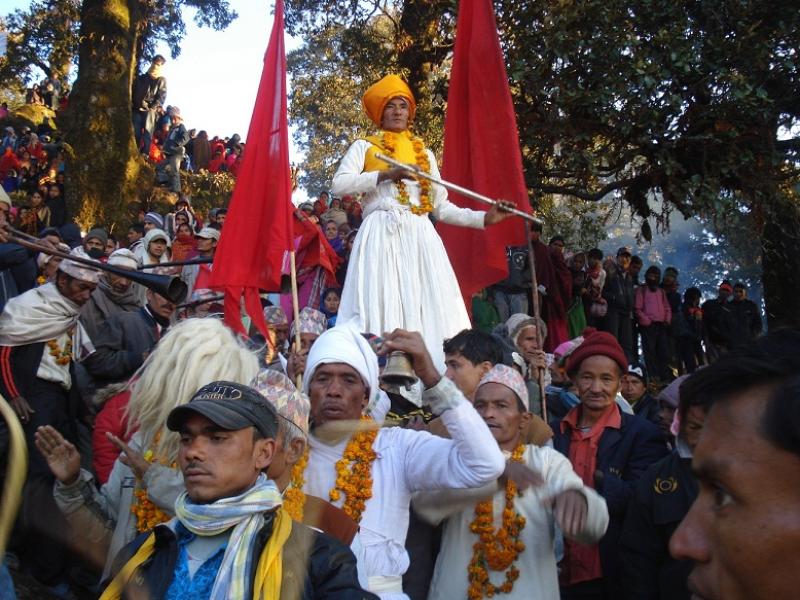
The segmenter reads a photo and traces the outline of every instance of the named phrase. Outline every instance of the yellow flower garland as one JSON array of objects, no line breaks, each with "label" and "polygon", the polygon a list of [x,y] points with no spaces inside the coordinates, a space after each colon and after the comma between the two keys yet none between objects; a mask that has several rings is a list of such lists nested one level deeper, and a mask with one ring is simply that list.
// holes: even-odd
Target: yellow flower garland
[{"label": "yellow flower garland", "polygon": [[[472,558],[468,567],[468,578],[469,582],[468,595],[469,600],[479,600],[502,593],[511,593],[514,582],[519,578],[519,571],[514,565],[517,558],[525,549],[525,544],[518,539],[525,524],[525,518],[514,511],[514,499],[517,493],[517,485],[509,478],[506,483],[505,496],[505,507],[502,514],[502,526],[495,532],[494,528],[493,499],[479,503],[475,507],[475,518],[470,525],[470,530],[479,536],[479,541],[474,544]],[[504,583],[499,586],[492,584],[489,578],[488,569],[495,571],[506,571]],[[511,460],[521,462],[525,447],[522,443],[513,451]]]},{"label": "yellow flower garland", "polygon": [[[137,521],[136,526],[137,532],[141,533],[153,529],[155,526],[170,520],[171,516],[160,509],[148,498],[147,490],[138,486],[134,491],[134,496],[136,500],[131,507],[131,511],[136,517]],[[143,458],[148,462],[152,464],[156,458],[153,449],[158,445],[160,437],[160,431],[155,436],[150,448],[143,454]],[[158,460],[158,464],[167,465],[174,469],[178,468],[176,462],[169,463],[167,459],[162,457]]]},{"label": "yellow flower garland", "polygon": [[[430,198],[431,188],[431,183],[429,180],[420,178],[419,181],[420,190],[418,206],[411,203],[404,181],[399,181],[395,182],[395,186],[398,192],[398,201],[409,208],[414,215],[423,215],[429,213],[434,209]],[[422,139],[418,137],[411,137],[412,146],[415,154],[415,161],[417,166],[426,173],[430,173],[430,165],[429,158]],[[388,152],[390,156],[395,157],[396,145],[395,135],[411,135],[407,132],[400,134],[392,132],[384,131],[382,137],[382,144],[384,149]]]},{"label": "yellow flower garland", "polygon": [[[358,524],[365,507],[366,501],[372,497],[372,489],[373,483],[371,475],[372,464],[377,457],[373,445],[378,432],[377,427],[369,427],[355,433],[347,445],[341,458],[335,465],[337,476],[335,486],[329,492],[330,502],[336,502],[345,494],[345,500],[342,510]],[[284,507],[294,520],[302,522],[305,497],[302,489],[305,482],[304,474],[308,461],[310,449],[307,447],[303,457],[293,466],[291,486],[284,492]],[[365,422],[373,421],[368,417],[362,415],[361,420]]]},{"label": "yellow flower garland", "polygon": [[60,365],[68,365],[72,359],[72,349],[73,351],[72,337],[74,329],[70,329],[67,331],[68,339],[62,352],[56,339],[45,342],[49,349],[49,354],[54,357],[57,364]]}]

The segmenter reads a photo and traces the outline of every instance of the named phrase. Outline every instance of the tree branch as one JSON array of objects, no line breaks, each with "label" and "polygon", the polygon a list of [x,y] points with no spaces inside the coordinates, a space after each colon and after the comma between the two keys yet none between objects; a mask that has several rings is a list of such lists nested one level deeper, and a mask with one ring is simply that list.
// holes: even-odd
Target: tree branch
[{"label": "tree branch", "polygon": [[635,177],[616,181],[606,185],[596,192],[592,193],[575,187],[554,185],[545,185],[533,186],[535,191],[540,193],[565,195],[572,196],[587,201],[596,202],[601,200],[613,191],[624,188],[641,180],[642,176]]}]

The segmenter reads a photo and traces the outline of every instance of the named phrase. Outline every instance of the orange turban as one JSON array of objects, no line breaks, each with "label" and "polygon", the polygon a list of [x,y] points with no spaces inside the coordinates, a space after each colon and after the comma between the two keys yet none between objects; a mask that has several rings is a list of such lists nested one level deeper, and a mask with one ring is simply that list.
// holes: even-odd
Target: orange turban
[{"label": "orange turban", "polygon": [[381,126],[383,111],[390,100],[400,97],[408,101],[410,111],[409,118],[413,119],[416,107],[416,103],[410,88],[401,78],[396,75],[391,74],[386,76],[368,88],[362,97],[362,103],[368,117],[379,127]]}]

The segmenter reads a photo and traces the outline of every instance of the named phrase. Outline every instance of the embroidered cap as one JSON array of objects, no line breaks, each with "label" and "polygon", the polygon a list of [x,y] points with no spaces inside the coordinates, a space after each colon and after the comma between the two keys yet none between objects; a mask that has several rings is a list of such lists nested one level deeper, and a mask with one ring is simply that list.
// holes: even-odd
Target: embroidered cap
[{"label": "embroidered cap", "polygon": [[263,309],[264,318],[268,325],[273,326],[288,325],[288,320],[284,310],[279,306],[268,306]]},{"label": "embroidered cap", "polygon": [[514,368],[501,364],[497,364],[482,377],[478,386],[479,388],[484,385],[490,383],[496,383],[506,387],[516,394],[528,412],[530,409],[529,398],[525,382],[521,374]]},{"label": "embroidered cap", "polygon": [[234,431],[253,426],[266,438],[275,438],[278,426],[276,409],[269,402],[265,402],[261,395],[254,389],[245,385],[227,381],[215,381],[200,388],[188,403],[177,407],[170,412],[167,421],[167,427],[172,431],[180,431],[187,418],[193,414],[199,414],[207,418],[224,430]]},{"label": "embroidered cap", "polygon": [[[327,319],[323,313],[315,309],[308,307],[304,307],[299,314],[299,329],[300,333],[321,335],[327,330]],[[294,335],[295,322],[292,326],[292,335]]]},{"label": "embroidered cap", "polygon": [[288,377],[281,372],[271,369],[261,369],[250,385],[257,391],[274,407],[278,415],[286,419],[298,428],[307,436],[309,431],[310,400],[298,390]]}]

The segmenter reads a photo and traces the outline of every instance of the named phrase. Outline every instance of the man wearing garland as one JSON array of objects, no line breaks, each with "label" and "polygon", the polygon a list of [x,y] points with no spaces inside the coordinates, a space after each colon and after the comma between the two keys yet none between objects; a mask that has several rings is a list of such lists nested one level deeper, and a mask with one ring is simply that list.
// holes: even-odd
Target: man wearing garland
[{"label": "man wearing garland", "polygon": [[522,376],[512,368],[497,363],[483,376],[475,395],[474,406],[489,427],[498,445],[511,460],[525,465],[541,478],[541,483],[524,491],[511,479],[500,480],[477,490],[459,490],[422,493],[415,498],[414,505],[423,517],[434,523],[446,520],[442,543],[428,600],[463,598],[476,600],[500,594],[510,600],[558,600],[559,594],[554,542],[554,524],[558,525],[566,537],[585,543],[595,543],[605,532],[608,522],[608,511],[602,498],[582,482],[572,468],[567,458],[551,448],[525,444],[524,432],[531,418],[527,389]]},{"label": "man wearing garland", "polygon": [[402,576],[409,562],[404,546],[409,520],[409,507],[412,493],[425,490],[479,487],[497,479],[505,468],[505,461],[487,426],[452,382],[437,371],[420,334],[399,330],[386,335],[384,351],[402,351],[411,355],[416,373],[424,387],[423,398],[434,413],[440,415],[453,439],[444,439],[422,432],[398,428],[379,429],[375,423],[363,416],[363,411],[378,395],[378,360],[370,344],[351,326],[339,326],[326,332],[316,341],[309,354],[303,385],[310,398],[312,427],[308,456],[294,472],[293,485],[307,493],[330,501],[359,523],[363,549],[357,553],[360,569],[368,576],[368,589],[385,600],[408,600],[402,589]]},{"label": "man wearing garland", "polygon": [[[13,407],[25,431],[30,460],[20,519],[25,533],[23,559],[29,560],[33,576],[58,592],[66,590],[64,540],[58,533],[67,531],[64,520],[54,502],[52,492],[54,478],[43,458],[34,448],[34,433],[39,426],[51,425],[69,439],[77,440],[78,421],[86,412],[75,384],[74,360],[94,348],[79,321],[81,307],[88,301],[97,284],[100,272],[65,258],[61,263],[54,282],[47,283],[10,300],[0,316],[0,391]],[[72,255],[89,260],[82,246],[72,250]]]},{"label": "man wearing garland", "polygon": [[421,332],[438,369],[444,370],[444,358],[440,342],[471,326],[457,281],[442,242],[431,221],[431,216],[444,223],[480,229],[497,223],[510,216],[495,206],[486,212],[457,207],[448,201],[446,189],[422,178],[416,179],[403,167],[393,167],[375,156],[382,153],[407,164],[412,164],[438,178],[439,174],[434,155],[410,129],[415,115],[416,105],[411,89],[399,76],[388,75],[367,89],[361,100],[368,118],[379,128],[378,134],[354,141],[343,158],[333,179],[331,193],[336,196],[363,194],[364,219],[356,236],[350,258],[339,310],[338,323],[355,320],[357,330],[378,334],[398,328]]}]

